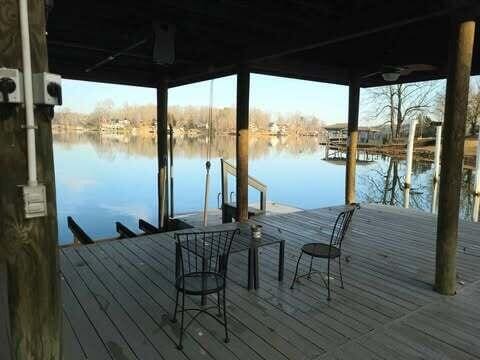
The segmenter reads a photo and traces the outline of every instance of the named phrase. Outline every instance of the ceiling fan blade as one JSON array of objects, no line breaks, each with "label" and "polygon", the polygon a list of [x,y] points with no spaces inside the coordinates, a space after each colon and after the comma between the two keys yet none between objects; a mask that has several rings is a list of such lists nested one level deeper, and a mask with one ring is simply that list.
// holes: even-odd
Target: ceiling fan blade
[{"label": "ceiling fan blade", "polygon": [[408,65],[401,66],[401,68],[410,70],[411,71],[434,71],[438,68],[434,66],[429,64],[410,64]]},{"label": "ceiling fan blade", "polygon": [[375,72],[368,74],[362,76],[362,79],[370,78],[371,77],[381,74],[381,71],[376,71],[378,72]]}]

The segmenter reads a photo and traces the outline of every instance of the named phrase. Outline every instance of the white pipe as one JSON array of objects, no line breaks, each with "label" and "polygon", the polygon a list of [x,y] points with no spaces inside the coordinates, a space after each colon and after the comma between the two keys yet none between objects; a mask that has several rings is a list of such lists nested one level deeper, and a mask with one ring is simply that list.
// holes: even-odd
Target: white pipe
[{"label": "white pipe", "polygon": [[433,213],[437,213],[438,209],[438,198],[439,182],[434,182],[433,186],[432,201],[432,205],[431,212]]},{"label": "white pipe", "polygon": [[417,121],[415,118],[410,125],[408,141],[407,148],[407,164],[405,180],[405,190],[404,207],[407,208],[409,207],[409,199],[411,183],[411,176],[413,159],[413,155],[415,135],[415,131],[417,123]]},{"label": "white pipe", "polygon": [[20,24],[21,31],[22,51],[23,71],[24,93],[26,116],[27,148],[28,176],[28,186],[37,186],[36,152],[34,115],[32,81],[31,57],[28,15],[28,7],[27,0],[19,0]]},{"label": "white pipe", "polygon": [[440,177],[440,163],[441,145],[442,129],[442,125],[438,125],[436,128],[436,140],[435,145],[434,166],[434,182],[438,184]]},{"label": "white pipe", "polygon": [[208,161],[206,165],[206,174],[205,189],[204,206],[203,223],[205,227],[208,225],[208,206],[209,188],[210,176],[209,172],[210,168],[210,162]]}]

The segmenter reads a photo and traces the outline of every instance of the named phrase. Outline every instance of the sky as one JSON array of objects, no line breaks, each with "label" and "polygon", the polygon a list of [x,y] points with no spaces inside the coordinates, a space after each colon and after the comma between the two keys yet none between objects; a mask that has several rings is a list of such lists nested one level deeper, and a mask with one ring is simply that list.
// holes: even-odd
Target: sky
[{"label": "sky", "polygon": [[[251,74],[250,88],[250,107],[264,110],[274,114],[283,114],[299,112],[306,116],[313,115],[328,124],[346,121],[348,104],[348,87],[344,86],[255,74]],[[113,100],[115,106],[121,106],[126,103],[132,105],[151,104],[156,102],[156,89],[80,81],[65,79],[63,83],[64,108],[79,112],[89,112],[93,110],[97,102],[108,99]],[[206,81],[169,89],[169,105],[187,106],[185,105],[209,106],[210,82]],[[214,80],[214,107],[234,106],[236,99],[236,76],[229,76]]]},{"label": "sky", "polygon": [[[330,124],[347,121],[348,103],[348,87],[346,86],[255,74],[251,74],[250,89],[250,107],[267,111],[274,115],[279,114],[286,114],[298,112],[306,116],[315,116],[326,124]],[[72,111],[87,113],[92,111],[97,103],[108,99],[112,100],[115,106],[121,106],[127,103],[131,105],[156,104],[156,90],[152,88],[147,88],[63,79],[63,87],[64,107]],[[169,105],[188,106],[186,105],[203,106],[209,106],[210,81],[205,81],[188,85],[173,88],[169,90]],[[234,107],[236,99],[236,76],[229,76],[214,80],[214,107]],[[367,105],[361,106],[366,94],[363,88],[361,94],[360,113]],[[480,84],[480,75],[471,79],[472,84]],[[368,119],[361,115],[359,120],[361,124],[366,123]]]}]

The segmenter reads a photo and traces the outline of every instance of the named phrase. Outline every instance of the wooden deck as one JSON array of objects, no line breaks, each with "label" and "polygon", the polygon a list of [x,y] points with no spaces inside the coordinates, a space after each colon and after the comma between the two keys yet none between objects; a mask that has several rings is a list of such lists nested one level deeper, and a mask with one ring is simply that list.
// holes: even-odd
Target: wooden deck
[{"label": "wooden deck", "polygon": [[102,243],[76,248],[62,248],[61,254],[64,324],[64,359],[243,359],[480,359],[480,224],[461,223],[458,257],[459,294],[448,299],[432,291],[435,241],[435,219],[432,215],[416,211],[370,205],[363,207],[356,213],[349,236],[344,243],[344,291],[334,284],[331,303],[326,301],[326,292],[319,275],[301,281],[293,291],[289,288],[299,247],[306,242],[317,241],[332,225],[339,208],[329,208],[256,218],[267,232],[286,239],[286,258],[284,283],[277,282],[277,247],[262,248],[260,258],[260,290],[247,292],[247,253],[231,256],[227,296],[231,342],[223,343],[223,329],[211,318],[202,315],[190,327],[184,341],[184,351],[177,350],[178,326],[169,321],[174,299],[173,276],[173,240],[171,233]]}]

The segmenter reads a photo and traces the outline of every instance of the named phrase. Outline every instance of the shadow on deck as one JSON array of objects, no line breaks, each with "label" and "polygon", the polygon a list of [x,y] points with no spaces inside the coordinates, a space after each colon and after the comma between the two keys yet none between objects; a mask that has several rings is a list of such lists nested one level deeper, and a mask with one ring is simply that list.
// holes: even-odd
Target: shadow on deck
[{"label": "shadow on deck", "polygon": [[471,359],[480,357],[480,247],[479,241],[480,225],[462,222],[460,227],[458,261],[459,294],[449,299],[432,291],[435,256],[435,219],[432,215],[412,210],[369,205],[357,211],[352,224],[352,230],[344,242],[343,264],[345,289],[340,289],[335,283],[331,302],[326,302],[326,291],[318,275],[299,283],[293,291],[289,289],[299,248],[303,243],[317,241],[328,232],[340,207],[325,208],[256,218],[255,222],[262,224],[265,232],[286,239],[285,264],[285,279],[282,284],[277,281],[277,247],[262,248],[260,258],[260,289],[247,292],[247,254],[233,254],[230,261],[227,297],[231,340],[227,345],[223,341],[223,328],[207,316],[201,316],[190,327],[184,339],[184,351],[177,350],[175,344],[178,339],[178,324],[173,324],[168,320],[174,305],[173,271],[174,245],[172,234],[167,233],[61,250],[61,258],[64,323],[64,359],[297,359],[426,359]]}]

